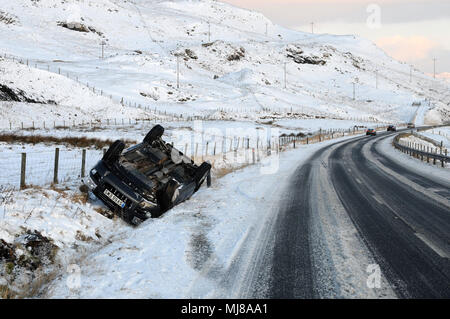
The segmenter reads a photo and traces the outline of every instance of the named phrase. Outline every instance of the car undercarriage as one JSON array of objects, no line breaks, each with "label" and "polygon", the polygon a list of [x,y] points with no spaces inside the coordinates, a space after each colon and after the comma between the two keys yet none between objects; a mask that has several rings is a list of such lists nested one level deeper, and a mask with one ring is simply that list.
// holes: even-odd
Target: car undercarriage
[{"label": "car undercarriage", "polygon": [[91,170],[89,176],[82,181],[94,195],[101,200],[116,214],[132,225],[137,225],[149,218],[159,217],[165,212],[176,205],[190,198],[201,186],[210,173],[211,165],[205,162],[198,166],[189,158],[161,138],[164,131],[163,126],[157,125],[146,135],[143,142],[126,149],[124,143],[119,140],[113,143],[103,157]]}]

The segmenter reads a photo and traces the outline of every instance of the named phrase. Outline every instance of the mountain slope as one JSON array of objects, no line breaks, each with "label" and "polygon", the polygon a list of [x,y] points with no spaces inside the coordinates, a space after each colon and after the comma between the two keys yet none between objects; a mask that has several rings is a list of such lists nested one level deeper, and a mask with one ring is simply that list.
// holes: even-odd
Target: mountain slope
[{"label": "mountain slope", "polygon": [[[411,106],[413,102],[424,102],[430,98],[435,109],[429,120],[435,122],[450,120],[449,107],[448,84],[434,80],[415,69],[410,83],[410,67],[391,59],[371,42],[352,36],[315,35],[289,30],[272,23],[261,14],[209,0],[177,1],[134,1],[116,0],[84,1],[68,0],[14,1],[0,0],[3,15],[14,18],[12,23],[0,23],[0,45],[5,53],[60,68],[112,95],[118,101],[122,99],[176,113],[191,114],[215,114],[221,109],[228,115],[238,113],[244,117],[257,118],[256,112],[264,110],[269,113],[292,110],[299,113],[347,119],[362,118],[375,120],[408,122],[414,116],[416,109]],[[180,63],[180,88],[177,87],[177,59]],[[102,42],[104,42],[104,59],[100,59]]]}]

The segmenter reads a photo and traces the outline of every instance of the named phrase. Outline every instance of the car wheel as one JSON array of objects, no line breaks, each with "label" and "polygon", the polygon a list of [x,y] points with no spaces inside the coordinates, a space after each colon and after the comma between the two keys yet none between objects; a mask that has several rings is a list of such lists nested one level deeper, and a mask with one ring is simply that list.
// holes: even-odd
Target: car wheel
[{"label": "car wheel", "polygon": [[197,191],[201,186],[210,170],[211,170],[211,166],[209,163],[205,162],[200,165],[200,166],[196,171],[194,177],[196,183],[196,187],[195,191]]},{"label": "car wheel", "polygon": [[104,162],[108,163],[112,163],[118,160],[119,157],[125,147],[125,145],[122,141],[118,140],[112,144],[102,158]]},{"label": "car wheel", "polygon": [[164,128],[160,125],[156,125],[148,132],[143,141],[146,143],[150,144],[154,141],[162,136],[164,132]]}]

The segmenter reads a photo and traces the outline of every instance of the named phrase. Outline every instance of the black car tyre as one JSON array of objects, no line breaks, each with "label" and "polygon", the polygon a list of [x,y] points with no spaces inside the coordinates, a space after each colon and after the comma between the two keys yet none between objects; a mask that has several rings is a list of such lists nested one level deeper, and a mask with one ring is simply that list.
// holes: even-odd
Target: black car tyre
[{"label": "black car tyre", "polygon": [[211,169],[211,165],[209,163],[205,162],[200,165],[200,166],[196,171],[194,175],[194,178],[196,183],[196,187],[195,191],[197,191],[201,186],[207,175]]},{"label": "black car tyre", "polygon": [[150,144],[154,141],[162,136],[164,132],[164,128],[160,125],[156,125],[148,132],[143,141],[146,143]]},{"label": "black car tyre", "polygon": [[118,160],[119,157],[125,147],[125,145],[122,141],[118,140],[112,144],[102,158],[104,162],[109,163],[113,163]]}]

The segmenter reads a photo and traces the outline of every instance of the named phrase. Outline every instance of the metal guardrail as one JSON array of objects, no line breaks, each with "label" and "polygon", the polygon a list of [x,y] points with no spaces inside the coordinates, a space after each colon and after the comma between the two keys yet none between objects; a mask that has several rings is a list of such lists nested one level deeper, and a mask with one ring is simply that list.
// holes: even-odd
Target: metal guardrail
[{"label": "metal guardrail", "polygon": [[447,153],[447,149],[445,151],[446,154],[442,154],[442,148],[438,154],[437,149],[439,148],[435,148],[435,152],[431,152],[420,149],[416,149],[416,148],[403,145],[399,142],[402,137],[406,137],[410,135],[410,133],[401,133],[396,136],[393,141],[394,147],[407,154],[414,157],[422,160],[422,161],[426,160],[429,164],[431,158],[433,160],[433,164],[437,165],[436,164],[436,160],[440,162],[443,168],[445,163],[450,163],[450,158]]}]

